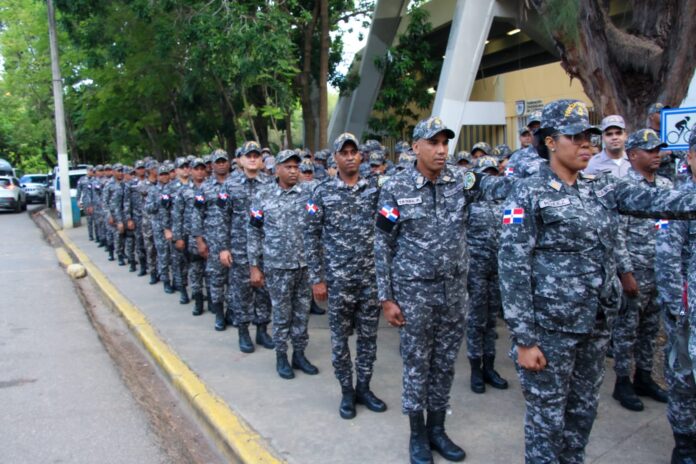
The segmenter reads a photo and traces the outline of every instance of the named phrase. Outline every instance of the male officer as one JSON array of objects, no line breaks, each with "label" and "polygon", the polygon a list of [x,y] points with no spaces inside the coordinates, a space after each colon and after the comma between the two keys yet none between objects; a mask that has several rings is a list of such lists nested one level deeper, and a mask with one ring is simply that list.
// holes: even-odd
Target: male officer
[{"label": "male officer", "polygon": [[[123,166],[119,163],[115,163],[110,169],[112,175],[105,185],[102,200],[106,217],[107,229],[107,250],[109,254],[109,261],[115,261],[114,253],[118,253],[118,265],[125,265],[123,253],[123,242],[122,240],[123,226],[121,219],[122,213],[122,187],[121,183],[123,176]],[[116,200],[113,198],[117,196]]]},{"label": "male officer", "polygon": [[[374,178],[369,180],[359,176],[359,163],[358,140],[352,133],[343,133],[334,141],[334,155],[338,169],[337,176],[319,185],[306,205],[307,225],[304,235],[304,241],[313,295],[316,300],[328,301],[332,348],[332,364],[342,392],[339,413],[342,418],[350,419],[356,416],[355,403],[363,404],[374,412],[386,411],[386,404],[369,389],[376,357],[379,310],[375,280],[374,255],[374,223],[379,192]],[[357,385],[354,389],[352,364],[348,340],[354,329],[357,333],[356,352],[356,362]]]},{"label": "male officer", "polygon": [[147,274],[146,248],[143,233],[143,220],[145,197],[141,192],[141,187],[146,182],[145,173],[145,163],[141,160],[137,160],[134,166],[134,177],[125,187],[124,193],[126,200],[124,207],[125,211],[126,227],[126,245],[128,258],[130,262],[130,271],[136,271],[136,262],[140,263],[140,270],[137,276],[143,276]]},{"label": "male officer", "polygon": [[[157,161],[151,160],[146,163],[147,176],[146,180],[140,183],[137,189],[142,198],[143,205],[142,214],[143,218],[142,227],[142,232],[147,264],[149,267],[150,277],[149,285],[156,285],[159,281],[159,276],[157,268],[157,250],[154,239],[153,220],[153,215],[149,212],[147,204],[148,197],[155,194],[157,187],[159,164]],[[141,274],[144,269],[141,266]]]},{"label": "male officer", "polygon": [[170,229],[168,210],[172,201],[166,190],[166,186],[170,181],[170,167],[166,164],[161,164],[158,169],[158,183],[155,188],[150,191],[146,203],[146,209],[151,216],[151,220],[153,237],[157,252],[157,270],[158,280],[162,280],[164,292],[169,294],[174,293],[170,279],[170,251],[169,242],[165,235],[165,229]]},{"label": "male officer", "polygon": [[87,217],[88,237],[90,241],[94,241],[94,225],[93,216],[92,195],[93,179],[95,174],[95,170],[93,166],[89,165],[87,168],[87,174],[79,179],[77,186],[77,192],[76,196],[79,207],[84,209]]},{"label": "male officer", "polygon": [[[450,461],[464,460],[465,452],[450,440],[445,431],[444,424],[457,354],[463,340],[466,302],[466,242],[463,238],[468,205],[479,198],[492,199],[503,198],[509,188],[509,179],[490,177],[470,172],[453,171],[445,166],[449,140],[455,135],[437,116],[418,122],[413,132],[413,147],[417,160],[417,164],[394,176],[382,187],[376,224],[375,245],[376,270],[379,299],[387,321],[400,329],[403,378],[402,411],[409,416],[411,435],[409,450],[412,463],[432,463],[431,447]],[[424,418],[424,410],[428,410],[427,427]]]},{"label": "male officer", "polygon": [[[188,276],[188,260],[185,247],[179,248],[175,246],[176,239],[173,234],[172,230],[173,224],[173,218],[172,214],[175,201],[181,190],[186,187],[190,187],[190,165],[188,159],[184,157],[180,157],[175,160],[176,174],[176,178],[168,184],[167,191],[171,199],[170,207],[168,211],[170,229],[165,230],[165,235],[169,235],[169,242],[171,247],[172,259],[172,272],[174,289],[180,291],[180,304],[188,304],[190,300],[187,292]],[[180,235],[179,239],[183,239]]]},{"label": "male officer", "polygon": [[518,150],[512,154],[505,170],[505,176],[510,176],[518,178],[523,178],[528,177],[537,173],[541,164],[546,163],[544,159],[540,157],[534,145],[534,134],[541,124],[541,110],[531,114],[527,122],[527,128],[532,135],[532,139],[529,145]]},{"label": "male officer", "polygon": [[625,144],[628,136],[624,119],[619,115],[610,115],[603,119],[601,125],[603,144],[603,150],[593,156],[584,172],[587,174],[607,173],[619,178],[626,176],[630,168],[631,164],[628,159],[625,148]]},{"label": "male officer", "polygon": [[[299,165],[302,159],[296,151],[282,150],[276,157],[277,180],[255,193],[250,212],[251,217],[247,230],[247,246],[251,286],[262,287],[267,279],[267,287],[272,304],[273,316],[273,338],[277,358],[276,369],[280,377],[286,379],[294,378],[293,368],[310,375],[318,375],[318,369],[310,363],[304,354],[309,339],[307,328],[310,306],[310,291],[302,237],[305,220],[305,206],[309,196],[307,191],[298,183]],[[293,345],[292,368],[288,361],[287,352],[289,339]]]}]

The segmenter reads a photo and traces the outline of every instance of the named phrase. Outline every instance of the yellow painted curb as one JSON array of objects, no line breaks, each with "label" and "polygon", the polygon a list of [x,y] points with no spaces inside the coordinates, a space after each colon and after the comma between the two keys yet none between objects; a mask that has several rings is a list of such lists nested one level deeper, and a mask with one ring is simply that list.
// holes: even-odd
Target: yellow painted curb
[{"label": "yellow painted curb", "polygon": [[[142,312],[121,294],[118,290],[87,256],[57,225],[54,220],[43,213],[44,218],[49,222],[65,245],[77,258],[106,297],[110,299],[135,334],[155,360],[169,377],[176,388],[185,395],[191,405],[207,421],[209,425],[243,463],[278,464],[286,462],[276,456],[268,443],[242,418],[238,415],[199,378],[159,336]],[[72,262],[64,249],[59,248],[65,256]]]}]

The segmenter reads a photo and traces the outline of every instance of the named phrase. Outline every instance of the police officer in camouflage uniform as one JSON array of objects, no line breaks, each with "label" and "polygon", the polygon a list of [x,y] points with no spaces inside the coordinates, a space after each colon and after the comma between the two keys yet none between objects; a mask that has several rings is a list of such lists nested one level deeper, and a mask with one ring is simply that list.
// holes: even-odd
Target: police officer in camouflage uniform
[{"label": "police officer in camouflage uniform", "polygon": [[99,211],[99,220],[101,225],[102,235],[102,241],[104,249],[108,254],[110,249],[109,243],[110,237],[110,228],[108,222],[108,200],[106,197],[106,186],[112,178],[113,173],[111,164],[105,164],[102,171],[102,175],[100,179],[100,190],[101,192],[98,213]]},{"label": "police officer in camouflage uniform", "polygon": [[499,268],[504,313],[513,341],[512,356],[516,364],[526,403],[525,430],[525,459],[527,463],[583,463],[585,449],[596,414],[599,390],[603,379],[605,354],[609,341],[609,328],[618,308],[620,293],[614,253],[621,213],[656,218],[696,218],[696,196],[663,189],[647,189],[607,176],[597,176],[581,174],[591,156],[591,137],[600,130],[589,125],[588,111],[584,103],[574,100],[558,100],[544,106],[541,127],[535,135],[540,154],[551,157],[549,163],[541,165],[538,174],[517,181],[503,208],[503,230],[500,241]]},{"label": "police officer in camouflage uniform", "polygon": [[130,263],[130,272],[136,271],[136,263],[139,262],[140,266],[140,270],[137,276],[143,276],[147,274],[146,248],[143,231],[143,224],[145,197],[142,193],[143,186],[146,182],[145,173],[145,163],[141,160],[137,160],[134,166],[134,177],[130,182],[125,185],[126,207],[126,242],[127,256]]},{"label": "police officer in camouflage uniform", "polygon": [[[657,231],[668,226],[668,221],[622,216],[617,239],[616,262],[623,289],[622,305],[612,329],[612,342],[616,380],[613,396],[625,408],[635,411],[643,411],[643,404],[636,394],[648,396],[660,402],[667,402],[667,394],[651,379],[655,342],[659,328],[660,310],[656,302],[657,293],[655,267],[655,242]],[[645,189],[672,189],[672,182],[656,173],[661,163],[659,152],[664,145],[652,129],[642,129],[630,135],[626,144],[626,149],[632,166],[624,178],[627,182]],[[636,368],[633,383],[630,378],[634,359]]]},{"label": "police officer in camouflage uniform", "polygon": [[89,165],[87,167],[87,172],[86,176],[82,176],[78,181],[76,198],[78,203],[78,206],[84,210],[87,217],[87,221],[88,237],[90,241],[94,241],[94,228],[92,198],[93,178],[94,180],[95,170],[93,166]]},{"label": "police officer in camouflage uniform", "polygon": [[118,220],[123,205],[116,206],[116,203],[112,201],[115,194],[120,189],[120,185],[123,174],[123,166],[119,163],[115,163],[112,168],[110,165],[108,170],[111,174],[104,186],[102,197],[102,205],[104,213],[106,228],[107,250],[109,256],[108,261],[115,261],[114,255],[120,242],[120,234],[118,230]]},{"label": "police officer in camouflage uniform", "polygon": [[[149,197],[156,195],[155,191],[157,188],[159,165],[158,161],[150,160],[146,165],[147,177],[144,182],[140,182],[136,191],[142,196],[142,233],[145,250],[145,257],[149,267],[150,277],[149,285],[156,285],[159,281],[159,274],[157,268],[157,249],[155,244],[153,224],[153,216],[149,211],[147,203]],[[141,272],[143,272],[144,267],[141,267]]]},{"label": "police officer in camouflage uniform", "polygon": [[[276,157],[277,179],[255,193],[250,212],[251,217],[247,229],[247,249],[251,273],[250,278],[252,287],[261,287],[266,283],[272,304],[273,318],[273,338],[277,358],[276,369],[280,377],[286,379],[294,378],[293,369],[299,369],[310,375],[317,375],[319,370],[306,359],[305,352],[309,339],[307,327],[310,307],[310,291],[302,237],[305,223],[305,206],[309,197],[309,192],[298,183],[299,165],[302,159],[296,151],[282,150]],[[288,361],[287,352],[289,339],[293,345],[292,366]]]},{"label": "police officer in camouflage uniform", "polygon": [[[392,325],[400,327],[401,353],[403,364],[402,411],[410,416],[411,436],[409,448],[412,463],[432,463],[431,447],[450,461],[464,460],[465,452],[450,440],[445,431],[444,424],[454,372],[454,364],[464,336],[465,309],[467,304],[466,283],[466,243],[463,236],[468,207],[474,200],[502,198],[510,187],[507,179],[484,176],[471,172],[463,173],[445,166],[449,140],[455,136],[436,116],[418,122],[413,132],[413,146],[417,159],[416,164],[391,177],[381,189],[375,236],[375,251],[378,294],[386,319]],[[427,427],[424,418],[424,410],[428,410]]]},{"label": "police officer in camouflage uniform", "polygon": [[[194,301],[194,308],[191,314],[195,316],[203,314],[204,299],[203,290],[205,264],[205,259],[200,256],[195,242],[191,236],[191,229],[193,221],[192,215],[194,214],[196,197],[195,192],[201,188],[206,176],[206,167],[204,161],[200,158],[194,158],[190,165],[191,178],[190,182],[181,185],[174,199],[171,213],[172,221],[172,241],[176,252],[183,255],[186,265],[187,275],[182,277],[183,282],[189,281],[191,288],[191,294]],[[182,297],[186,290],[184,285]]]},{"label": "police officer in camouflage uniform", "polygon": [[248,328],[252,322],[256,327],[256,343],[272,350],[275,346],[266,328],[271,321],[271,302],[266,286],[255,287],[250,284],[250,269],[247,254],[247,236],[246,229],[249,222],[249,213],[252,199],[257,191],[273,181],[262,171],[263,165],[259,144],[254,141],[247,141],[241,147],[237,160],[239,167],[227,180],[221,190],[229,199],[226,208],[217,208],[216,211],[223,215],[221,222],[223,240],[220,249],[220,260],[229,270],[228,293],[228,318],[238,329],[240,351],[247,353],[255,351]]},{"label": "police officer in camouflage uniform", "polygon": [[326,168],[327,160],[330,153],[328,150],[318,150],[314,155],[314,160],[313,164],[314,166],[314,179],[318,181],[322,181],[328,177],[328,174]]},{"label": "police officer in camouflage uniform", "polygon": [[95,168],[95,177],[92,183],[91,201],[93,210],[92,214],[94,223],[94,228],[95,238],[98,244],[98,247],[105,247],[105,235],[102,222],[102,206],[101,199],[103,187],[103,180],[104,172],[103,165],[97,165]]},{"label": "police officer in camouflage uniform", "polygon": [[[377,350],[377,334],[380,308],[378,304],[374,262],[374,224],[379,193],[375,178],[366,179],[359,176],[359,142],[353,134],[343,133],[334,141],[334,154],[338,167],[338,173],[336,177],[320,184],[314,191],[306,206],[307,224],[304,235],[304,243],[313,295],[316,300],[328,302],[332,347],[332,364],[342,392],[339,413],[342,418],[350,419],[356,416],[356,402],[375,412],[386,411],[386,404],[369,389]],[[355,367],[358,384],[354,387],[353,372],[348,340],[354,329],[357,333]]]},{"label": "police officer in camouflage uniform", "polygon": [[[501,223],[501,201],[481,201],[472,204],[469,209],[466,234],[467,245],[469,252],[469,265],[467,287],[469,298],[469,307],[466,330],[467,340],[467,353],[471,368],[470,388],[475,393],[484,393],[486,383],[497,389],[507,389],[509,384],[494,370],[496,333],[495,328],[498,314],[502,311],[498,275],[497,256]],[[474,172],[498,176],[498,161],[489,155],[477,158]]]},{"label": "police officer in camouflage uniform", "polygon": [[[523,178],[531,176],[538,172],[541,165],[546,162],[538,153],[533,142],[528,145],[523,147],[512,154],[504,172],[506,176],[510,176],[518,178]],[[541,112],[534,112],[529,118],[526,127],[533,136],[535,132],[539,127],[541,120]]]},{"label": "police officer in camouflage uniform", "polygon": [[109,206],[110,223],[113,219],[112,227],[112,231],[114,239],[113,244],[118,260],[118,266],[125,266],[125,231],[124,208],[124,179],[126,167],[117,162],[113,167],[113,176],[112,180],[108,185],[108,193],[110,198],[108,208]]},{"label": "police officer in camouflage uniform", "polygon": [[[667,416],[673,431],[675,446],[672,453],[671,464],[693,464],[696,460],[696,382],[694,376],[694,368],[696,361],[696,292],[696,221],[669,221],[666,226],[657,231],[655,271],[661,278],[657,281],[658,289],[658,302],[663,308],[663,321],[668,340],[665,349],[664,375],[668,388],[668,399]],[[691,178],[679,186],[680,191],[692,193],[696,191],[696,131],[692,131],[689,141],[689,150],[687,158],[690,168]]]},{"label": "police officer in camouflage uniform", "polygon": [[214,328],[218,331],[224,331],[226,327],[224,301],[225,303],[225,288],[228,278],[228,268],[222,265],[219,256],[226,239],[223,222],[224,216],[217,212],[217,208],[226,208],[229,200],[229,195],[221,190],[229,175],[230,169],[229,157],[226,151],[217,148],[210,156],[213,171],[213,175],[207,179],[195,193],[195,208],[192,214],[191,236],[195,239],[199,255],[206,260],[206,275],[209,286],[209,308],[216,316]]},{"label": "police officer in camouflage uniform", "polygon": [[157,253],[157,269],[158,279],[163,282],[163,286],[164,292],[169,294],[174,293],[170,278],[171,260],[171,250],[169,245],[169,241],[165,236],[165,229],[171,229],[169,213],[168,211],[171,206],[171,198],[167,192],[166,186],[170,181],[170,166],[166,164],[161,164],[158,169],[158,182],[155,188],[149,192],[146,202],[146,209],[150,215],[152,228],[153,237]]},{"label": "police officer in camouflage uniform", "polygon": [[190,165],[187,157],[180,157],[175,160],[176,174],[176,178],[167,185],[167,191],[171,199],[170,207],[168,211],[170,228],[169,231],[171,252],[173,285],[174,289],[180,292],[179,304],[188,304],[190,301],[187,290],[188,280],[188,259],[185,245],[178,249],[175,245],[177,239],[183,240],[182,236],[175,237],[173,233],[173,212],[174,204],[182,189],[186,188],[191,186],[190,175]]}]

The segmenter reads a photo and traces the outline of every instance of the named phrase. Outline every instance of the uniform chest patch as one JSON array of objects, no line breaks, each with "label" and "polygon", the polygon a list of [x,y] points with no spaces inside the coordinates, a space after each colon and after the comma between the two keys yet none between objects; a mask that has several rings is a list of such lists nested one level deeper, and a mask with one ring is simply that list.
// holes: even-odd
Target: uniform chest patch
[{"label": "uniform chest patch", "polygon": [[324,199],[325,202],[340,201],[342,200],[341,196],[337,195],[327,195]]},{"label": "uniform chest patch", "polygon": [[458,191],[459,192],[465,188],[467,188],[468,189],[465,184],[460,184],[456,186],[455,187],[448,190],[444,191],[443,196],[448,197],[455,195]]},{"label": "uniform chest patch", "polygon": [[422,203],[422,198],[420,197],[413,197],[411,198],[402,198],[395,200],[397,201],[397,205],[401,206],[404,205],[413,205]]},{"label": "uniform chest patch", "polygon": [[525,213],[523,208],[514,208],[512,209],[508,209],[504,210],[503,220],[503,224],[522,224],[524,220]]},{"label": "uniform chest patch", "polygon": [[539,202],[539,208],[553,207],[557,207],[566,206],[571,204],[571,202],[569,198],[561,198],[563,199],[556,200],[552,200],[544,199]]},{"label": "uniform chest patch", "polygon": [[362,197],[369,196],[369,195],[374,193],[377,192],[378,189],[376,187],[372,187],[367,189],[361,194]]},{"label": "uniform chest patch", "polygon": [[656,230],[661,230],[670,228],[669,227],[669,221],[664,219],[658,219],[660,220],[656,220],[654,225]]},{"label": "uniform chest patch", "polygon": [[609,184],[604,187],[595,193],[597,198],[600,198],[604,196],[615,189],[615,185],[613,184]]}]

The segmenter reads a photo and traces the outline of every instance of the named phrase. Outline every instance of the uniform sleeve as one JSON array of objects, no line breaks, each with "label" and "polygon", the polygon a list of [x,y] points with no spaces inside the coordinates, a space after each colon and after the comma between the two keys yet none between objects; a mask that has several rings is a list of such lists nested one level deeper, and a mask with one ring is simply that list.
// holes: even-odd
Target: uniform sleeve
[{"label": "uniform sleeve", "polygon": [[616,240],[616,247],[614,251],[614,254],[617,266],[617,271],[621,274],[633,272],[633,267],[630,254],[627,247],[627,236],[629,224],[629,217],[623,214],[619,219],[619,225]]},{"label": "uniform sleeve", "polygon": [[113,218],[116,223],[123,223],[123,212],[122,208],[123,202],[123,186],[120,184],[116,184],[109,190],[112,192],[110,196],[109,203],[109,208],[110,214]]},{"label": "uniform sleeve", "polygon": [[184,190],[187,187],[182,187],[178,194],[174,199],[171,212],[171,226],[173,241],[182,240],[184,239],[184,219],[186,196]]},{"label": "uniform sleeve", "polygon": [[194,237],[204,237],[204,217],[206,213],[206,201],[204,193],[202,189],[196,189],[194,193],[193,206],[194,206],[191,212],[191,236]]},{"label": "uniform sleeve", "polygon": [[123,209],[122,207],[123,215],[123,221],[126,222],[133,219],[133,202],[132,198],[134,194],[137,194],[133,185],[125,184],[123,191]]},{"label": "uniform sleeve", "polygon": [[263,217],[263,211],[262,198],[259,191],[252,200],[251,204],[251,208],[249,213],[250,217],[247,227],[247,253],[250,266],[259,266],[262,260],[264,232],[263,229],[264,222]]},{"label": "uniform sleeve", "polygon": [[233,197],[232,192],[227,183],[222,186],[221,191],[228,194],[228,205],[224,208],[217,208],[216,214],[220,214],[220,242],[219,246],[221,251],[225,250],[230,252],[231,248],[231,233],[234,208],[237,207],[238,199]]},{"label": "uniform sleeve", "polygon": [[503,224],[498,256],[500,287],[505,319],[512,335],[515,344],[526,347],[530,347],[537,344],[534,316],[532,285],[532,257],[536,244],[537,228],[535,220],[536,216],[531,193],[523,184],[517,184],[513,190],[509,199],[505,202],[504,210],[512,210],[519,214],[519,209],[523,210],[523,219],[521,223]]},{"label": "uniform sleeve", "polygon": [[669,189],[646,189],[623,180],[618,180],[615,184],[615,193],[618,209],[622,214],[628,214],[633,216],[660,219],[696,219],[696,193],[690,193]]},{"label": "uniform sleeve", "polygon": [[684,263],[682,259],[682,255],[688,246],[688,235],[689,223],[685,221],[671,221],[666,229],[658,230],[656,236],[656,246],[655,269],[658,298],[658,303],[670,314],[678,316],[683,308],[683,286],[686,279],[686,272],[683,268]]},{"label": "uniform sleeve", "polygon": [[304,245],[309,275],[309,282],[312,285],[325,281],[325,277],[323,267],[322,240],[322,236],[324,221],[324,208],[321,188],[317,188],[314,192],[314,194],[308,201],[306,207],[306,223],[303,236]]},{"label": "uniform sleeve", "polygon": [[480,200],[487,201],[504,200],[509,195],[515,179],[511,177],[503,177],[484,175],[480,175],[481,179],[478,181],[481,194]]},{"label": "uniform sleeve", "polygon": [[172,221],[171,214],[173,202],[176,195],[172,188],[168,188],[163,190],[163,196],[165,195],[169,197],[169,199],[164,201],[163,206],[160,210],[161,214],[161,222],[163,229],[172,229]]},{"label": "uniform sleeve", "polygon": [[[398,218],[392,222],[379,212],[376,217],[374,246],[376,275],[379,301],[381,302],[394,299],[391,273],[393,260],[396,250],[397,239],[400,229]],[[381,190],[377,208],[381,210],[385,207],[395,207],[397,204],[388,182]]]}]

